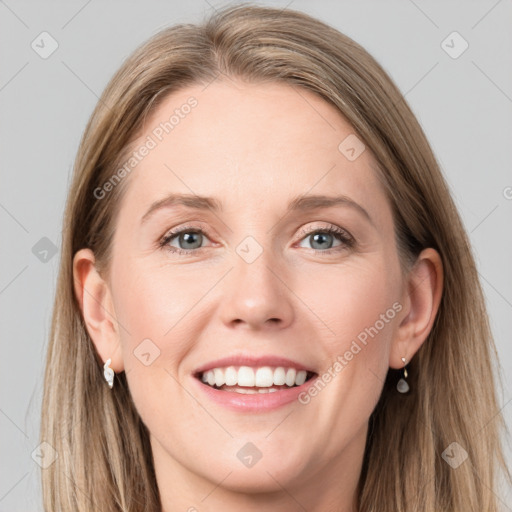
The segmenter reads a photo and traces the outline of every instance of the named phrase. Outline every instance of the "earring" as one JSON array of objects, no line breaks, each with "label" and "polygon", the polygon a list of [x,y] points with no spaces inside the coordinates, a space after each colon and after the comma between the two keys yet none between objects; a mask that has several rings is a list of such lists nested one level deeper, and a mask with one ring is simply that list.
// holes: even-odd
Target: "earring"
[{"label": "earring", "polygon": [[105,362],[104,367],[104,377],[108,384],[112,390],[114,378],[115,373],[112,368],[108,367],[111,363],[111,359],[110,358]]},{"label": "earring", "polygon": [[404,364],[403,371],[403,378],[400,379],[397,384],[397,390],[401,393],[407,393],[410,389],[408,384],[406,380],[405,379],[408,375],[407,371],[405,367],[406,361],[404,357],[401,358]]}]

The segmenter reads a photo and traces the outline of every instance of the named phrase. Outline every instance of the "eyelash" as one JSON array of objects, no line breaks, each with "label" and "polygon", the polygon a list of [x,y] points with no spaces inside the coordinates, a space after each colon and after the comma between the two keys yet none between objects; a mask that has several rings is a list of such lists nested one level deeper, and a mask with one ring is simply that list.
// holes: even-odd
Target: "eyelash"
[{"label": "eyelash", "polygon": [[[355,244],[355,239],[345,230],[334,226],[330,226],[325,228],[319,228],[311,230],[306,229],[302,229],[299,234],[303,237],[298,241],[302,241],[307,236],[319,233],[327,233],[334,236],[343,243],[344,247],[340,246],[326,250],[311,249],[319,254],[324,254],[328,255],[346,248],[352,248]],[[191,226],[185,226],[176,230],[170,231],[159,240],[159,248],[166,249],[173,253],[177,253],[182,255],[189,256],[200,251],[203,247],[191,250],[186,250],[168,245],[172,239],[184,232],[204,235],[208,237],[206,232],[199,228]]]}]

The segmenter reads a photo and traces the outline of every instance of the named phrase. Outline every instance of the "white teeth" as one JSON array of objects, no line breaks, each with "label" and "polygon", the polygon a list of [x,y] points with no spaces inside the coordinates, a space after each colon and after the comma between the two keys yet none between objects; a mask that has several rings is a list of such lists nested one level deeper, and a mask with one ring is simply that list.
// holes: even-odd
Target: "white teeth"
[{"label": "white teeth", "polygon": [[236,367],[232,366],[225,368],[215,368],[202,373],[201,380],[211,386],[216,385],[218,388],[224,385],[231,386],[236,386],[248,388],[258,387],[260,390],[249,390],[259,392],[276,391],[271,386],[281,386],[285,384],[290,387],[303,385],[306,380],[308,373],[304,370],[298,370],[291,368],[278,367],[274,368],[267,366],[256,368],[245,366]]},{"label": "white teeth", "polygon": [[286,381],[286,375],[285,370],[283,367],[279,367],[274,370],[274,374],[273,381],[275,385],[284,385]]},{"label": "white teeth", "polygon": [[255,387],[255,379],[254,370],[250,367],[245,366],[241,366],[238,371],[238,385],[246,387]]},{"label": "white teeth", "polygon": [[300,385],[302,385],[306,380],[307,372],[302,370],[298,372],[297,373],[295,380],[295,384]]},{"label": "white teeth", "polygon": [[243,394],[257,394],[258,392],[258,391],[254,389],[250,389],[238,388],[236,392]]},{"label": "white teeth", "polygon": [[255,386],[260,387],[271,387],[273,384],[273,373],[274,373],[270,367],[263,367],[257,369],[255,377]]},{"label": "white teeth", "polygon": [[295,383],[296,374],[296,370],[292,368],[291,368],[287,370],[285,381],[286,385],[291,386],[293,386]]},{"label": "white teeth", "polygon": [[278,390],[275,388],[261,388],[257,391],[259,391],[259,393],[270,393],[275,392]]},{"label": "white teeth", "polygon": [[233,386],[237,384],[238,378],[238,374],[235,368],[231,366],[227,368],[226,367],[225,374],[226,385],[231,386]]},{"label": "white teeth", "polygon": [[218,387],[224,385],[225,381],[224,373],[221,368],[216,368],[215,370],[214,368],[215,385]]},{"label": "white teeth", "polygon": [[256,394],[265,393],[263,394],[276,392],[279,390],[276,388],[258,388],[260,389],[248,388],[237,387],[231,390],[227,390],[225,391],[232,392],[243,394]]}]

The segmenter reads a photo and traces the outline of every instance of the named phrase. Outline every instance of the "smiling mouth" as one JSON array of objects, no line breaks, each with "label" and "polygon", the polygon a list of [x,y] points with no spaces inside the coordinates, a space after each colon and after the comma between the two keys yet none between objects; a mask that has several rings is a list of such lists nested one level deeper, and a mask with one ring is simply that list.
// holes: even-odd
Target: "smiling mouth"
[{"label": "smiling mouth", "polygon": [[197,373],[193,376],[206,385],[216,390],[244,394],[272,393],[301,386],[318,375],[315,372],[281,367],[274,368],[268,367],[256,368],[246,367],[235,367],[231,366],[226,368],[217,368],[202,372]]}]

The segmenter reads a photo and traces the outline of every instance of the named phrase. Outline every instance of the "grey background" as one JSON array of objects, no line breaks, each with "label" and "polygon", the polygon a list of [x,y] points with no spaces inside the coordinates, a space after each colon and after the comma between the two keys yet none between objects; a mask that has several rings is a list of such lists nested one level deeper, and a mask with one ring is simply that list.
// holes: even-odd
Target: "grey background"
[{"label": "grey background", "polygon": [[[0,482],[0,511],[40,510],[39,467],[30,456],[37,446],[44,363],[58,266],[62,214],[74,158],[82,132],[100,93],[123,59],[140,43],[165,26],[180,22],[195,22],[225,3],[200,0],[186,2],[168,1],[126,2],[101,0],[49,2],[0,0],[0,124],[1,156],[0,223],[2,234],[0,290],[1,333],[0,412],[1,451]],[[512,4],[511,0],[489,1],[328,1],[312,2],[287,0],[260,3],[305,11],[331,24],[363,45],[383,66],[399,86],[422,125],[445,174],[472,241],[484,289],[504,376],[504,390],[498,397],[510,428],[512,421],[512,346],[510,336],[512,325],[512,230],[510,224],[512,205],[512,131]],[[468,50],[453,60],[440,46],[443,40],[455,30],[470,44]],[[47,60],[40,57],[30,45],[45,30],[58,42],[58,48]],[[505,488],[497,491],[505,510],[512,510],[512,490]],[[41,238],[46,237],[58,250],[43,257],[38,248],[51,246]]]}]

